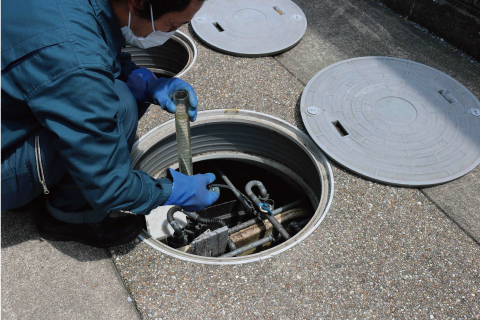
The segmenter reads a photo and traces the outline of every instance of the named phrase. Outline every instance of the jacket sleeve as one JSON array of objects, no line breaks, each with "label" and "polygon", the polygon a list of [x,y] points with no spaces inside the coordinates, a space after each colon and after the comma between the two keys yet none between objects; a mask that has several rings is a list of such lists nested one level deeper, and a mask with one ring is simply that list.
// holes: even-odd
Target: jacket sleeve
[{"label": "jacket sleeve", "polygon": [[124,82],[127,82],[128,76],[135,70],[140,68],[140,67],[136,65],[132,60],[131,62],[131,54],[127,52],[120,52],[118,56],[118,58],[120,62],[121,70],[120,75],[118,79]]},{"label": "jacket sleeve", "polygon": [[87,200],[95,209],[108,211],[119,209],[126,210],[139,214],[148,214],[151,210],[165,202],[171,194],[172,182],[168,179],[155,179],[144,172],[130,169],[130,155],[126,138],[118,118],[119,100],[113,88],[113,76],[110,72],[100,69],[78,69],[50,83],[33,94],[27,101],[35,116],[46,129],[53,145],[60,155],[66,167]]}]

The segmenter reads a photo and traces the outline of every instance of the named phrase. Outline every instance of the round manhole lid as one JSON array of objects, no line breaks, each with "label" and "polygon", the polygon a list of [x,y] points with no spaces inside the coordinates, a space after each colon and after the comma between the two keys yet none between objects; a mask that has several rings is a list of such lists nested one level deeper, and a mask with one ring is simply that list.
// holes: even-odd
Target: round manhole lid
[{"label": "round manhole lid", "polygon": [[200,39],[210,46],[222,52],[239,56],[255,57],[273,55],[286,51],[296,45],[301,39],[306,31],[307,23],[305,15],[298,6],[289,0],[238,1],[232,0],[219,0],[215,1],[206,1],[201,9],[194,17],[191,22],[193,29]]},{"label": "round manhole lid", "polygon": [[[310,135],[320,148],[341,165],[367,178],[396,185],[409,186],[425,186],[448,182],[465,174],[480,164],[480,117],[476,116],[480,103],[473,94],[456,80],[437,70],[422,64],[402,59],[383,57],[364,57],[342,61],[323,69],[310,80],[303,93],[301,100],[301,112],[303,121]],[[320,112],[311,112],[315,106]]]}]

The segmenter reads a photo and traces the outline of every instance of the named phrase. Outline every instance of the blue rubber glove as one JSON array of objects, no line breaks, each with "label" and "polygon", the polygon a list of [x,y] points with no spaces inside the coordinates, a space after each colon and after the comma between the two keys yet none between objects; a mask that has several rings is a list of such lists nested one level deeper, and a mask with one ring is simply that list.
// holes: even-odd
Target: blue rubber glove
[{"label": "blue rubber glove", "polygon": [[188,91],[190,106],[188,113],[191,122],[196,121],[198,104],[196,94],[192,86],[183,80],[176,78],[158,78],[149,70],[143,67],[132,72],[127,79],[127,85],[137,101],[144,102],[151,102],[155,104],[160,105],[162,109],[170,113],[176,113],[176,107],[172,100],[173,95],[176,91],[183,90]]},{"label": "blue rubber glove", "polygon": [[196,120],[197,114],[197,107],[198,103],[196,94],[192,86],[183,80],[176,78],[159,78],[153,81],[148,81],[147,88],[147,97],[154,103],[161,106],[162,109],[172,113],[176,113],[176,107],[172,100],[173,94],[180,90],[184,90],[188,92],[190,105],[188,112],[189,117],[192,122]]},{"label": "blue rubber glove", "polygon": [[168,200],[163,205],[177,205],[190,212],[201,210],[213,204],[219,197],[219,193],[208,191],[207,186],[215,181],[215,176],[213,173],[199,174],[188,176],[169,168],[170,175],[173,181],[172,193]]},{"label": "blue rubber glove", "polygon": [[142,67],[131,72],[128,77],[126,83],[133,95],[136,101],[141,102],[148,102],[147,93],[147,83],[150,81],[154,82],[157,78],[154,73],[146,68]]}]

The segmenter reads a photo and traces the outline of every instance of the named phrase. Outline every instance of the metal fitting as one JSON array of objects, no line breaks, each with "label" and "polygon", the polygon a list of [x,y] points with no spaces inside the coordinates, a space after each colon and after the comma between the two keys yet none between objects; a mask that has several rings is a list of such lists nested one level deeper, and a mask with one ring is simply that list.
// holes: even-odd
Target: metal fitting
[{"label": "metal fitting", "polygon": [[271,207],[271,205],[267,203],[261,203],[260,202],[259,207],[260,212],[265,213],[267,213],[272,214]]}]

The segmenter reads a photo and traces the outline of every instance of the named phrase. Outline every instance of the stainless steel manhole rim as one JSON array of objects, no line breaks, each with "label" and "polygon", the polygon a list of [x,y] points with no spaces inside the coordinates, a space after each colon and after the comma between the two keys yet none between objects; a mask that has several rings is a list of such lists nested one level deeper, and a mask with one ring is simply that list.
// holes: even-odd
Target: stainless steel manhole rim
[{"label": "stainless steel manhole rim", "polygon": [[[315,144],[306,134],[284,121],[268,115],[251,111],[239,110],[211,110],[199,112],[197,121],[192,124],[192,132],[195,132],[195,127],[207,129],[216,125],[238,125],[271,132],[281,139],[285,138],[289,143],[293,143],[298,150],[302,150],[304,159],[308,158],[312,162],[308,164],[314,167],[321,186],[317,191],[320,195],[319,199],[314,203],[315,213],[306,227],[288,241],[259,253],[247,256],[231,258],[215,258],[203,257],[181,252],[166,245],[153,238],[144,230],[139,237],[153,248],[165,254],[186,261],[207,264],[225,265],[230,264],[241,264],[268,259],[294,246],[303,240],[315,230],[322,222],[328,212],[333,199],[334,187],[333,175],[329,161],[321,152]],[[137,169],[142,166],[142,158],[156,145],[168,137],[174,135],[175,130],[173,119],[151,130],[137,141],[133,148],[131,157],[132,161],[132,168]],[[192,148],[195,149],[195,142],[192,137]],[[194,151],[194,160],[198,156]],[[156,173],[146,171],[151,174]]]},{"label": "stainless steel manhole rim", "polygon": [[189,51],[190,57],[189,61],[186,66],[181,72],[176,75],[176,77],[180,77],[190,70],[190,69],[194,64],[196,60],[198,54],[196,46],[192,39],[184,33],[180,31],[177,30],[175,34],[173,34],[180,39],[185,42],[181,44]]},{"label": "stainless steel manhole rim", "polygon": [[147,49],[143,49],[132,46],[125,47],[122,51],[130,53],[132,61],[141,67],[145,67],[155,73],[156,73],[157,77],[165,76],[170,77],[182,77],[194,64],[198,54],[196,46],[193,40],[187,35],[180,31],[176,31],[174,35],[163,45]]}]

